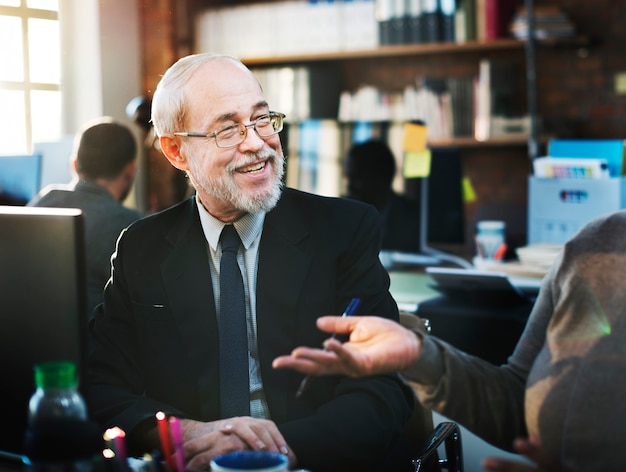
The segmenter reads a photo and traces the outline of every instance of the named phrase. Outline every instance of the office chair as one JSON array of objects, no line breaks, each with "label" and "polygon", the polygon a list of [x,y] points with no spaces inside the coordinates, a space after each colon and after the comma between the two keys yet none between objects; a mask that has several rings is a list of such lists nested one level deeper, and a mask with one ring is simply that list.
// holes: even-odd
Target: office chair
[{"label": "office chair", "polygon": [[[434,430],[431,434],[423,449],[412,462],[415,468],[413,472],[426,472],[446,470],[449,472],[464,472],[463,463],[461,433],[459,426],[453,422],[441,422]],[[437,450],[444,443],[445,453],[445,459],[438,458]]]},{"label": "office chair", "polygon": [[[421,405],[415,397],[415,407],[406,425],[405,433],[412,447],[412,464],[414,472],[440,472],[444,470],[448,472],[463,472],[463,462],[461,430],[458,424],[450,421],[444,421],[433,427],[432,412]],[[439,452],[443,444],[445,454],[441,458]],[[405,382],[414,392],[414,388],[409,381]]]}]

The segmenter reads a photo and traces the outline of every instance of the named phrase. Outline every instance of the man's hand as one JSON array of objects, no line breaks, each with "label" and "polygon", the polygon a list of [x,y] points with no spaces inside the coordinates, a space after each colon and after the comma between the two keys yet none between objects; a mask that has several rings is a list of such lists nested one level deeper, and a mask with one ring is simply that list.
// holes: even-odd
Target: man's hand
[{"label": "man's hand", "polygon": [[526,457],[536,465],[506,459],[490,457],[483,460],[483,466],[487,471],[494,472],[555,472],[561,470],[551,462],[537,439],[532,437],[528,439],[516,439],[514,443],[514,448],[515,452]]},{"label": "man's hand", "polygon": [[190,420],[181,420],[183,434],[185,458],[189,469],[196,470],[208,470],[210,461],[218,455],[229,452],[248,449],[255,450],[263,450],[288,455],[290,467],[295,466],[296,462],[295,456],[273,422],[268,420],[257,419],[249,417],[236,417],[207,423]]},{"label": "man's hand", "polygon": [[349,340],[343,344],[335,339],[328,339],[324,344],[325,349],[298,346],[289,356],[280,356],[273,361],[273,368],[290,368],[308,375],[322,375],[341,374],[353,377],[372,375],[404,370],[419,357],[421,350],[420,339],[414,333],[391,320],[374,316],[353,316],[349,317],[325,316],[317,320],[317,327],[328,333],[349,334]]}]

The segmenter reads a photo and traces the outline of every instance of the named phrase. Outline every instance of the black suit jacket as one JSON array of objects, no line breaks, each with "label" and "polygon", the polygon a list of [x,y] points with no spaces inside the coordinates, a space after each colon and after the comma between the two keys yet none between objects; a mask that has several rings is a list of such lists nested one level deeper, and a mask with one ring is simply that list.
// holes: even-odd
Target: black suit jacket
[{"label": "black suit jacket", "polygon": [[[374,208],[354,201],[321,197],[286,188],[276,208],[266,215],[259,251],[256,309],[261,374],[271,417],[298,458],[300,467],[316,470],[388,470],[389,451],[396,450],[394,459],[409,466],[409,458],[398,452],[404,425],[413,407],[413,395],[395,375],[353,379],[334,376],[315,378],[306,393],[297,400],[294,395],[303,376],[292,371],[271,369],[272,360],[299,345],[319,346],[327,336],[316,328],[315,321],[320,315],[341,313],[352,297],[362,297],[359,313],[371,313],[398,319],[397,307],[388,290],[390,279],[378,260],[380,237]],[[90,326],[90,359],[86,393],[91,415],[105,426],[117,425],[128,432],[158,410],[203,421],[220,419],[219,400],[218,342],[215,305],[208,262],[209,256],[194,197],[172,208],[133,224],[121,235],[113,261],[112,278],[105,291],[104,304],[98,308]]]}]

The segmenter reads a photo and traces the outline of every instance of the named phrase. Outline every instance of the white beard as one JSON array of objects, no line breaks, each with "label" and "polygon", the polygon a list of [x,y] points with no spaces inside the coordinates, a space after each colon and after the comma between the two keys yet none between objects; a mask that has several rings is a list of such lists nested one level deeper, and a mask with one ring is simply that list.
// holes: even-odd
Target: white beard
[{"label": "white beard", "polygon": [[246,163],[232,163],[225,169],[225,173],[219,176],[207,176],[195,158],[189,159],[189,170],[188,175],[194,187],[220,200],[229,202],[242,211],[249,213],[257,213],[263,211],[269,211],[274,208],[280,198],[283,186],[283,181],[285,162],[282,153],[278,153],[271,149],[265,149],[257,153],[249,153],[245,154],[247,162],[253,162],[262,159],[268,159],[266,165],[271,165],[274,182],[269,190],[252,194],[248,194],[237,186],[233,178],[233,171]]}]

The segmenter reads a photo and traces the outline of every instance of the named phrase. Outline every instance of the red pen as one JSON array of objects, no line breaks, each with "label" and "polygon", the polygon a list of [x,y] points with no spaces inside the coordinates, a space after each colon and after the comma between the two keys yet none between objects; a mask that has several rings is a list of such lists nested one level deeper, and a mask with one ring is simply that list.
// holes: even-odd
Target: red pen
[{"label": "red pen", "polygon": [[495,252],[493,258],[495,259],[494,260],[498,261],[502,260],[507,249],[507,246],[504,242]]},{"label": "red pen", "polygon": [[175,471],[175,465],[173,460],[169,426],[165,413],[161,411],[156,413],[156,417],[161,447],[164,458],[168,467],[170,471]]}]

